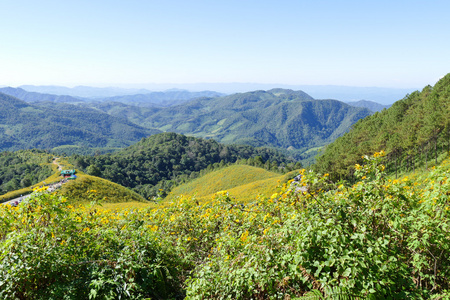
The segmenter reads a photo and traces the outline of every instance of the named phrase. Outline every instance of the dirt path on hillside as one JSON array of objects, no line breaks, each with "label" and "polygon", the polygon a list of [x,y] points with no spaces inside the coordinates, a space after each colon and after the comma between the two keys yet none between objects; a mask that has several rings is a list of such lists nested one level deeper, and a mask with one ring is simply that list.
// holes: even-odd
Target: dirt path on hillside
[{"label": "dirt path on hillside", "polygon": [[57,165],[59,171],[63,170],[62,169],[62,167],[59,163],[59,157],[56,157],[54,158],[52,163],[56,165]]}]

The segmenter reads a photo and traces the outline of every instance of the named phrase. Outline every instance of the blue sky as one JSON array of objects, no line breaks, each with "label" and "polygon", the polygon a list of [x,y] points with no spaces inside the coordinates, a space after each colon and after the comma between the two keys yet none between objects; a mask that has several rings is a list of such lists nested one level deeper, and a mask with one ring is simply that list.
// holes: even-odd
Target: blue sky
[{"label": "blue sky", "polygon": [[144,87],[149,83],[196,83],[241,82],[301,85],[327,85],[370,86],[420,89],[428,84],[432,85],[442,76],[450,72],[450,1],[392,1],[300,0],[296,1],[232,0],[222,1],[130,0],[48,1],[2,0],[0,4],[0,85],[20,86],[24,84],[77,86],[75,85]]}]

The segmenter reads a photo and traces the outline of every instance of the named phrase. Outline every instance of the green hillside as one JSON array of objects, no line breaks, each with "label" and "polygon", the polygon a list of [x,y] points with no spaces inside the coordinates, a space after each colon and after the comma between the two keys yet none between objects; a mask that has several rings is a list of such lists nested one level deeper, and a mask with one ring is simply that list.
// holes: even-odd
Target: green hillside
[{"label": "green hillside", "polygon": [[42,149],[51,149],[55,147],[70,145],[75,145],[87,147],[124,147],[130,145],[144,137],[160,131],[145,129],[124,119],[117,118],[101,112],[64,103],[48,103],[30,104],[16,98],[0,93],[0,151],[37,148]]},{"label": "green hillside", "polygon": [[50,165],[53,155],[41,150],[21,150],[14,152],[0,152],[0,195],[13,191],[28,187],[45,179],[52,174],[52,169]]},{"label": "green hillside", "polygon": [[311,148],[325,145],[344,133],[358,120],[372,114],[368,109],[360,107],[353,107],[337,100],[315,100],[304,92],[284,89],[273,89],[268,91],[258,91],[234,94],[227,96],[212,98],[202,97],[177,106],[162,108],[139,107],[121,104],[105,103],[89,104],[112,115],[127,118],[131,121],[142,126],[204,138],[213,138],[219,142],[230,144],[245,144],[255,146],[267,146],[291,150],[291,154],[303,159],[309,156],[301,157],[301,153]]},{"label": "green hillside", "polygon": [[437,164],[441,153],[449,152],[450,142],[450,74],[448,74],[433,86],[426,86],[421,92],[417,91],[394,103],[389,109],[381,111],[358,122],[352,127],[351,131],[330,144],[317,160],[316,169],[321,172],[331,174],[333,179],[344,178],[351,179],[355,163],[361,163],[363,156],[382,150],[387,152],[385,163],[390,172],[410,171],[420,167],[428,167],[432,164]]},{"label": "green hillside", "polygon": [[211,172],[192,181],[174,188],[165,200],[171,200],[178,196],[195,197],[201,200],[211,200],[214,194],[220,191],[227,191],[232,195],[238,195],[238,201],[246,201],[255,200],[260,195],[268,197],[275,192],[279,184],[278,180],[284,179],[287,175],[282,175],[259,168],[246,165],[234,165],[215,171]]},{"label": "green hillside", "polygon": [[98,201],[101,203],[111,203],[134,202],[147,202],[144,198],[138,194],[120,185],[104,179],[77,172],[77,179],[65,183],[57,193],[59,195],[64,196],[71,202],[78,202],[80,203],[92,201]]},{"label": "green hillside", "polygon": [[148,137],[129,147],[115,153],[95,156],[87,156],[75,155],[71,158],[75,167],[85,171],[89,174],[101,177],[135,190],[146,198],[168,193],[174,186],[186,181],[197,177],[201,171],[211,165],[223,165],[243,159],[248,160],[249,164],[255,163],[269,167],[281,172],[292,170],[298,166],[295,161],[286,157],[277,151],[266,148],[256,148],[249,146],[221,144],[211,139],[205,139],[190,137],[174,133],[163,133]]},{"label": "green hillside", "polygon": [[357,120],[371,114],[367,109],[352,107],[338,101],[330,100],[314,100],[308,95],[300,91],[295,92],[290,90],[277,89],[268,91],[257,91],[216,98],[202,98],[171,108],[161,110],[150,117],[150,127],[202,137],[213,138],[220,142],[229,143],[241,143],[256,146],[269,146],[286,149],[304,149],[323,145],[333,140],[344,133]]}]

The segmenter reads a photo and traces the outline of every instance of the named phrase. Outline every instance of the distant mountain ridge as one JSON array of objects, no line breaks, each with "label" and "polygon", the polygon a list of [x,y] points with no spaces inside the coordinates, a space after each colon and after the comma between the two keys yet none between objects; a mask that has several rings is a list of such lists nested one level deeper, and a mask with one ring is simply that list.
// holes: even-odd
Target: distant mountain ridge
[{"label": "distant mountain ridge", "polygon": [[346,103],[352,106],[359,107],[364,107],[374,112],[378,112],[388,108],[392,105],[383,105],[372,101],[362,100],[358,100],[360,101],[346,102]]},{"label": "distant mountain ridge", "polygon": [[128,89],[112,87],[107,87],[103,88],[84,86],[79,86],[72,88],[57,86],[40,86],[24,85],[17,88],[25,91],[43,94],[46,94],[70,96],[77,98],[87,98],[92,100],[107,101],[112,101],[126,103],[140,104],[149,102],[157,104],[165,102],[166,106],[168,101],[173,100],[187,100],[199,97],[216,97],[226,95],[222,93],[207,90],[203,91],[190,91],[182,89],[177,89],[173,88],[162,91],[153,91],[146,89]]},{"label": "distant mountain ridge", "polygon": [[75,97],[94,98],[99,98],[112,97],[120,95],[143,94],[153,92],[146,89],[128,89],[113,87],[107,87],[103,88],[86,86],[77,86],[72,88],[61,86],[52,86],[54,85],[46,86],[23,85],[18,87],[30,92],[45,93],[59,95],[67,95]]},{"label": "distant mountain ridge", "polygon": [[84,100],[80,98],[72,97],[73,96],[63,95],[45,94],[34,92],[29,92],[21,88],[3,87],[5,88],[0,88],[0,93],[6,94],[17,98],[30,103],[40,102],[44,102],[49,101],[47,102],[68,103],[76,103]]},{"label": "distant mountain ridge", "polygon": [[196,98],[207,97],[215,97],[224,96],[225,94],[220,93],[212,91],[191,92],[184,90],[170,90],[162,92],[152,92],[144,94],[140,94],[117,96],[105,98],[102,99],[103,102],[119,102],[132,105],[139,106],[153,106],[164,107],[176,105],[189,101]]},{"label": "distant mountain ridge", "polygon": [[202,91],[207,90],[227,94],[242,93],[257,90],[269,90],[274,88],[278,88],[304,91],[316,99],[338,99],[341,101],[356,101],[359,99],[365,99],[387,105],[393,103],[408,94],[413,92],[419,88],[394,88],[372,87],[339,86],[333,85],[304,85],[282,84],[239,83],[204,83],[182,84],[169,84],[150,84],[140,85],[145,88],[130,88],[108,87],[103,88],[83,86],[79,86],[71,88],[60,86],[43,86],[23,85],[19,87],[28,90],[26,91],[62,95],[68,95],[76,97],[97,98],[103,98],[123,95],[140,94],[145,94],[157,91],[166,91],[174,89],[193,91]]},{"label": "distant mountain ridge", "polygon": [[[21,88],[4,87],[6,88],[0,88],[0,93],[2,93],[10,95],[30,103],[43,102],[70,103],[75,103],[95,101],[108,102],[118,102],[137,106],[160,107],[165,107],[180,104],[199,97],[214,97],[223,96],[224,94],[212,91],[191,92],[184,90],[175,90],[175,89],[162,92],[153,92],[145,91],[148,93],[142,94],[130,94],[110,97],[92,98],[85,98],[78,96],[61,95],[31,92]],[[63,89],[60,91],[67,91]],[[60,90],[55,90],[56,92]]]},{"label": "distant mountain ridge", "polygon": [[46,102],[31,104],[0,92],[0,151],[37,148],[42,149],[51,149],[55,147],[66,145],[76,145],[88,147],[127,147],[143,138],[161,131],[143,128],[124,119],[118,118],[95,110],[64,103],[54,103]]}]

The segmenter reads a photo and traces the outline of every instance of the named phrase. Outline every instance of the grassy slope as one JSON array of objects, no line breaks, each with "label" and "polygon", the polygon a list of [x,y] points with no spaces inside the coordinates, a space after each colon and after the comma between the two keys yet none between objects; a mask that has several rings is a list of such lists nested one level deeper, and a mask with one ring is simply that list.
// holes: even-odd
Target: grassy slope
[{"label": "grassy slope", "polygon": [[109,203],[136,202],[147,202],[144,198],[138,194],[120,185],[98,177],[87,175],[83,173],[77,173],[78,178],[63,185],[63,186],[58,192],[58,194],[66,196],[70,201],[79,202],[83,202],[95,200],[101,200],[102,202]]},{"label": "grassy slope", "polygon": [[[66,196],[70,200],[74,202],[86,202],[94,200],[100,200],[109,208],[140,207],[148,205],[148,202],[141,196],[135,192],[128,189],[120,185],[98,177],[87,175],[77,170],[77,179],[66,183],[56,192],[60,195]],[[31,193],[35,187],[38,187],[46,183],[46,184],[59,182],[61,178],[58,168],[58,164],[52,163],[51,166],[54,173],[43,181],[29,187],[20,190],[12,191],[4,195],[0,196],[0,202]],[[71,169],[74,167],[64,159],[59,158],[58,161],[59,165],[66,169]],[[126,205],[123,203],[128,202]]]},{"label": "grassy slope", "polygon": [[293,177],[298,172],[294,171],[285,175],[282,175],[259,168],[245,165],[235,165],[216,171],[214,171],[183,185],[174,188],[165,200],[171,200],[180,195],[189,196],[195,196],[201,200],[209,200],[216,192],[226,190],[233,196],[237,197],[236,201],[247,201],[254,200],[258,195],[269,196],[274,192],[281,181],[285,181]]}]

